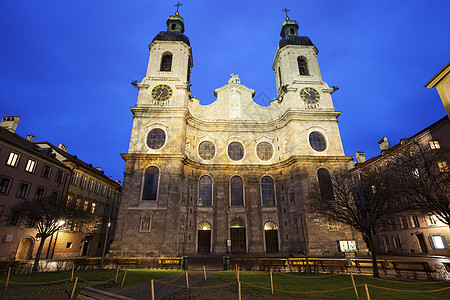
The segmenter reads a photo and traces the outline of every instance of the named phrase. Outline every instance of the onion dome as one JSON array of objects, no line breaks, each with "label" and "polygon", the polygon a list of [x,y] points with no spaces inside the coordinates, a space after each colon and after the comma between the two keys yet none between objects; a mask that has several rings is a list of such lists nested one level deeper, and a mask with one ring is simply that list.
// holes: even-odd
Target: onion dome
[{"label": "onion dome", "polygon": [[189,38],[185,35],[184,34],[185,29],[184,26],[184,21],[182,17],[177,14],[177,15],[173,16],[169,16],[166,23],[167,23],[167,31],[162,31],[158,33],[155,37],[152,42],[157,41],[181,41],[185,43],[186,45],[190,46]]},{"label": "onion dome", "polygon": [[313,46],[316,50],[317,54],[318,50],[312,42],[309,37],[305,36],[299,36],[298,32],[299,26],[297,21],[286,18],[282,25],[281,32],[280,30],[280,35],[282,38],[279,43],[278,49],[280,49],[288,45],[294,45]]}]

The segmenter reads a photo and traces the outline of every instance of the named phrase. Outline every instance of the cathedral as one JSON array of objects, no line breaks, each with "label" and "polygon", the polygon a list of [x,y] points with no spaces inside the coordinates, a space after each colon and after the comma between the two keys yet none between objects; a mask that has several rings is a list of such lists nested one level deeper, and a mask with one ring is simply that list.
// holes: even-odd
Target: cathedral
[{"label": "cathedral", "polygon": [[109,257],[144,257],[236,253],[258,255],[269,253],[281,253],[307,254],[311,256],[331,256],[339,252],[339,241],[355,241],[358,248],[365,248],[361,236],[346,226],[328,222],[310,215],[305,208],[305,201],[310,183],[319,181],[321,186],[331,185],[330,172],[344,168],[351,157],[345,156],[340,136],[337,118],[341,114],[334,109],[331,96],[334,91],[322,79],[317,56],[318,50],[309,37],[299,35],[299,23],[286,17],[281,27],[281,37],[274,58],[273,67],[278,96],[266,108],[252,101],[256,91],[243,85],[238,75],[231,74],[228,83],[214,91],[216,99],[212,104],[202,105],[190,92],[190,75],[194,64],[189,39],[185,34],[185,22],[178,13],[167,18],[167,30],[158,33],[149,46],[150,53],[146,76],[136,85],[139,91],[137,102],[131,109],[134,120],[128,152],[121,155],[126,162],[124,174],[123,194],[114,241],[110,247]]}]

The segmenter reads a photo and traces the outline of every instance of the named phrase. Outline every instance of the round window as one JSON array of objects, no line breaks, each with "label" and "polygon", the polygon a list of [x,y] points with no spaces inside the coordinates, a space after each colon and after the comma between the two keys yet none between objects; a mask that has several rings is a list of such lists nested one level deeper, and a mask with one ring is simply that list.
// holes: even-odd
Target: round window
[{"label": "round window", "polygon": [[257,153],[257,155],[261,160],[266,161],[271,159],[273,155],[273,148],[271,144],[267,142],[262,142],[258,144],[256,149]]},{"label": "round window", "polygon": [[228,156],[233,160],[237,161],[242,159],[244,155],[244,149],[242,144],[238,142],[233,142],[228,145]]},{"label": "round window", "polygon": [[147,140],[147,144],[149,148],[154,149],[160,149],[164,144],[166,140],[166,136],[164,131],[162,129],[156,128],[157,129],[153,129],[148,133]]},{"label": "round window", "polygon": [[324,136],[320,133],[318,132],[311,132],[309,136],[309,142],[312,148],[317,151],[321,152],[325,150],[327,145],[326,146],[326,141]]},{"label": "round window", "polygon": [[213,158],[215,154],[215,146],[212,142],[208,141],[204,141],[200,143],[198,151],[201,158],[205,160],[209,160]]}]

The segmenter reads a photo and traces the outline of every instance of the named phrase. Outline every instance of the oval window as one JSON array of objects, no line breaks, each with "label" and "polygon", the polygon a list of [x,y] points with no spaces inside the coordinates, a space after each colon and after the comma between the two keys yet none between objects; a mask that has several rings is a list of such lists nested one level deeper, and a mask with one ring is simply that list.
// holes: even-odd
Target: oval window
[{"label": "oval window", "polygon": [[256,149],[258,158],[264,161],[270,160],[272,158],[273,154],[273,148],[271,144],[267,142],[262,142],[258,144]]},{"label": "oval window", "polygon": [[166,135],[164,131],[162,129],[156,128],[157,129],[153,129],[148,133],[147,140],[147,144],[149,148],[156,150],[156,149],[160,149],[164,144],[166,140]]},{"label": "oval window", "polygon": [[325,150],[327,145],[326,146],[326,141],[324,136],[321,133],[317,132],[311,132],[309,136],[309,142],[312,148],[316,151],[321,152]]},{"label": "oval window", "polygon": [[208,141],[204,141],[200,143],[198,151],[201,158],[205,160],[209,160],[213,158],[215,154],[215,146],[212,142]]},{"label": "oval window", "polygon": [[244,149],[242,144],[238,142],[233,142],[228,145],[228,155],[230,158],[231,159],[237,161],[242,159],[244,155]]}]

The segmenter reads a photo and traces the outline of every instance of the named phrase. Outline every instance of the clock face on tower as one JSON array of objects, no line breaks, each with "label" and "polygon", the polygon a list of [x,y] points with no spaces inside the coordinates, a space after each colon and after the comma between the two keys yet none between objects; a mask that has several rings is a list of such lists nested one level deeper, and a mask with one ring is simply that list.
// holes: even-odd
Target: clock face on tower
[{"label": "clock face on tower", "polygon": [[304,87],[300,92],[300,96],[303,101],[308,104],[314,104],[318,103],[320,99],[320,95],[318,91],[313,88],[309,87]]},{"label": "clock face on tower", "polygon": [[154,100],[159,101],[165,101],[169,100],[173,93],[172,88],[169,86],[165,84],[161,84],[156,86],[152,89],[151,94]]}]

